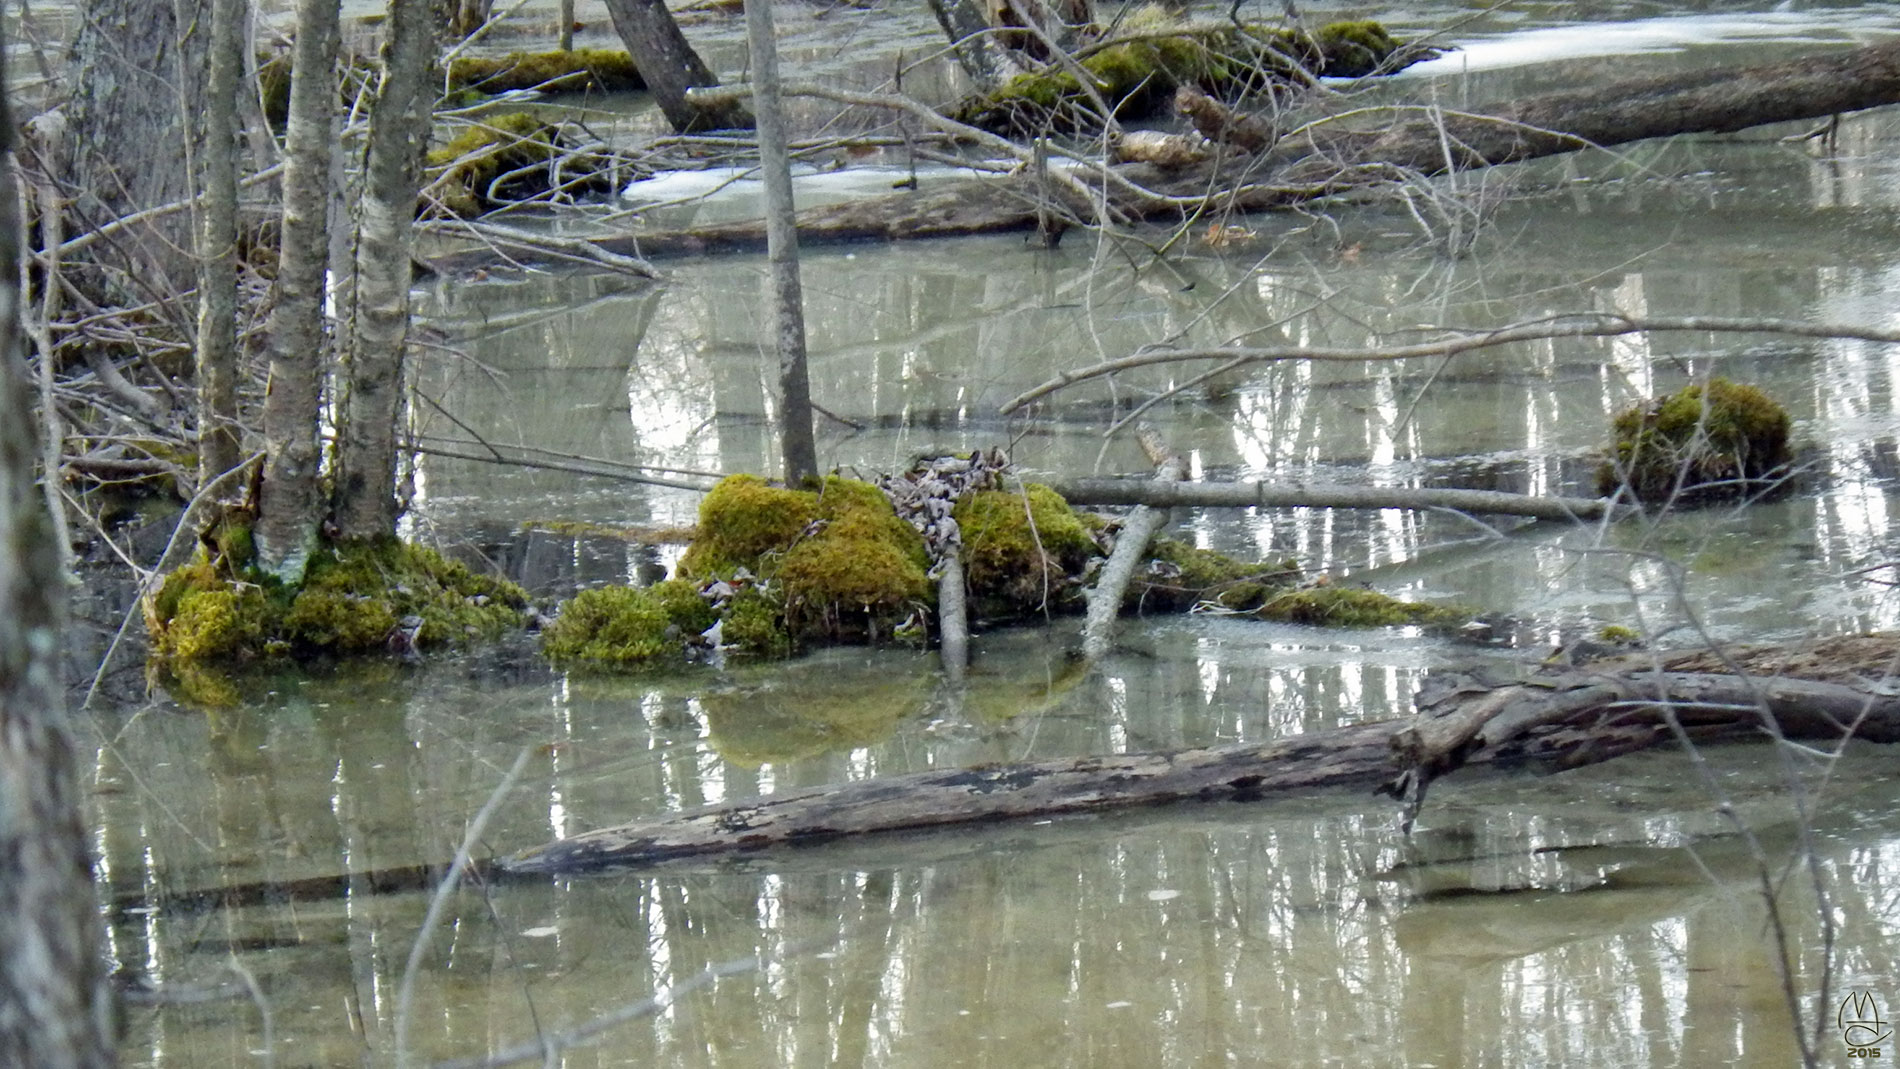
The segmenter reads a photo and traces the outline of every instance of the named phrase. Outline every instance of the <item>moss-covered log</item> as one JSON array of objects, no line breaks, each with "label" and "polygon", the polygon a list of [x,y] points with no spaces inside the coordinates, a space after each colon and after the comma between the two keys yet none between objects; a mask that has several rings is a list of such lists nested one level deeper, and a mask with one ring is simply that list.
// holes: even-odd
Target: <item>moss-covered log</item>
[{"label": "moss-covered log", "polygon": [[[650,865],[682,858],[814,845],[871,833],[909,831],[1188,801],[1257,800],[1323,787],[1379,785],[1417,807],[1430,780],[1467,765],[1528,764],[1550,770],[1594,763],[1671,741],[1671,717],[1696,741],[1761,737],[1768,727],[1789,738],[1833,742],[1847,735],[1882,743],[1900,742],[1900,699],[1885,686],[1881,667],[1900,655],[1900,637],[1888,633],[1715,657],[1704,651],[1656,659],[1646,654],[1574,668],[1553,665],[1519,679],[1445,673],[1417,697],[1421,717],[1356,725],[1262,744],[1163,753],[1112,755],[928,772],[790,792],[676,813],[583,834],[524,851],[500,862],[510,871],[571,873],[615,867]],[[1809,675],[1741,676],[1721,671],[1724,661]]]},{"label": "moss-covered log", "polygon": [[[958,120],[1002,133],[1040,134],[1052,129],[1094,129],[1103,125],[1102,104],[1119,120],[1148,118],[1165,109],[1178,88],[1188,85],[1225,98],[1258,93],[1273,83],[1308,82],[1317,77],[1361,77],[1392,72],[1438,53],[1435,49],[1408,45],[1394,38],[1380,23],[1367,20],[1330,23],[1313,32],[1256,25],[1183,25],[1151,7],[1122,23],[1113,37],[1079,51],[1073,68],[1061,63],[1017,76],[961,105],[955,113]],[[1077,75],[1079,69],[1093,83],[1085,89]]]}]

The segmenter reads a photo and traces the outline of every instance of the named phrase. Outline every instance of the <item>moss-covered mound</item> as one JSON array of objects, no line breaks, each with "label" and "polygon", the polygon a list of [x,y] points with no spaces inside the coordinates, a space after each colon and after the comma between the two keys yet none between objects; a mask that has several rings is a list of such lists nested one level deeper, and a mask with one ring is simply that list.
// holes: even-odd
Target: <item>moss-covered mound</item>
[{"label": "moss-covered mound", "polygon": [[829,476],[816,492],[772,487],[755,476],[739,475],[722,480],[701,504],[697,537],[680,562],[680,575],[697,579],[726,579],[742,572],[761,578],[779,593],[787,626],[796,638],[860,639],[881,637],[930,602],[934,594],[927,576],[928,562],[920,534],[897,516],[884,494],[869,483]]},{"label": "moss-covered mound", "polygon": [[1402,600],[1365,588],[1328,585],[1317,585],[1281,593],[1267,599],[1254,613],[1262,619],[1315,626],[1352,628],[1406,625],[1455,624],[1469,620],[1469,614],[1461,610]]},{"label": "moss-covered mound", "polygon": [[301,587],[287,587],[249,572],[249,528],[227,522],[207,534],[207,545],[193,562],[172,572],[143,605],[155,656],[174,664],[239,661],[275,654],[310,656],[460,644],[497,637],[521,626],[527,598],[518,586],[498,578],[481,575],[431,549],[393,541],[325,546],[313,557]]},{"label": "moss-covered mound", "polygon": [[578,49],[572,51],[512,52],[503,56],[463,56],[450,61],[447,80],[451,89],[469,89],[486,95],[519,90],[536,90],[546,93],[570,93],[594,91],[635,91],[646,87],[626,50]]},{"label": "moss-covered mound", "polygon": [[[1153,8],[1128,19],[1110,42],[1079,52],[1079,66],[1090,75],[1095,92],[1120,120],[1147,118],[1161,111],[1179,86],[1192,86],[1227,100],[1262,90],[1269,83],[1323,76],[1356,77],[1390,73],[1437,53],[1434,49],[1405,45],[1374,20],[1335,22],[1312,32],[1255,25],[1184,26]],[[1097,105],[1069,68],[1053,64],[1046,69],[1019,75],[992,91],[964,103],[955,113],[960,120],[1003,133],[1098,128],[1103,124]]]},{"label": "moss-covered mound", "polygon": [[1132,581],[1124,603],[1124,610],[1185,611],[1203,603],[1238,612],[1254,611],[1270,598],[1294,586],[1302,576],[1298,563],[1288,560],[1247,563],[1210,550],[1196,548],[1179,540],[1163,537],[1151,543],[1149,567]]},{"label": "moss-covered mound", "polygon": [[1716,378],[1618,414],[1613,425],[1615,439],[1611,454],[1598,473],[1599,491],[1607,496],[1625,485],[1637,499],[1648,502],[1691,502],[1736,497],[1759,491],[1784,476],[1790,459],[1789,442],[1791,421],[1786,411],[1757,388]]},{"label": "moss-covered mound", "polygon": [[557,194],[566,197],[609,194],[614,190],[609,159],[574,152],[561,128],[523,110],[487,116],[467,127],[447,143],[428,152],[427,181],[423,196],[426,214],[473,217],[499,206]]},{"label": "moss-covered mound", "polygon": [[1087,524],[1056,491],[1040,484],[1026,484],[1021,491],[981,491],[962,498],[952,513],[960,528],[967,585],[978,602],[978,615],[1000,616],[1023,615],[1045,608],[1056,611],[1080,607],[1079,578],[1088,560],[1100,552]]},{"label": "moss-covered mound", "polygon": [[633,669],[680,662],[685,648],[683,636],[697,636],[717,621],[717,614],[692,583],[671,579],[647,588],[613,586],[583,591],[565,603],[557,619],[544,632],[544,653],[556,664],[618,669]]}]

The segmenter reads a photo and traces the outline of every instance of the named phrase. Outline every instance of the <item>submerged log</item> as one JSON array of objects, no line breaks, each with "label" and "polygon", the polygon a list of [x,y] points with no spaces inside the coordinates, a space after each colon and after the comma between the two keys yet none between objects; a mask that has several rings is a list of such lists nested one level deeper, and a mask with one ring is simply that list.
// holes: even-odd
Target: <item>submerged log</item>
[{"label": "submerged log", "polygon": [[1063,498],[1076,506],[1143,505],[1153,507],[1248,507],[1293,508],[1442,509],[1469,513],[1522,516],[1550,520],[1592,520],[1604,516],[1615,506],[1611,499],[1524,495],[1507,492],[1449,488],[1416,488],[1312,484],[1277,485],[1260,482],[1165,483],[1160,481],[1126,478],[1091,478],[1050,483]]},{"label": "submerged log", "polygon": [[[1787,647],[1665,655],[1644,653],[1577,666],[1546,665],[1498,678],[1478,673],[1442,673],[1418,696],[1419,717],[1355,725],[1265,743],[1161,753],[1112,755],[928,772],[790,792],[690,810],[594,831],[524,851],[499,863],[508,872],[566,873],[821,843],[866,833],[908,831],[1198,800],[1258,800],[1314,788],[1372,784],[1407,801],[1409,819],[1432,779],[1468,765],[1522,765],[1551,770],[1600,762],[1682,736],[1694,741],[1774,737],[1832,742],[1849,735],[1874,742],[1900,742],[1900,697],[1889,684],[1891,669],[1900,662],[1900,635],[1882,634]],[[1791,673],[1759,677],[1759,670]]]}]

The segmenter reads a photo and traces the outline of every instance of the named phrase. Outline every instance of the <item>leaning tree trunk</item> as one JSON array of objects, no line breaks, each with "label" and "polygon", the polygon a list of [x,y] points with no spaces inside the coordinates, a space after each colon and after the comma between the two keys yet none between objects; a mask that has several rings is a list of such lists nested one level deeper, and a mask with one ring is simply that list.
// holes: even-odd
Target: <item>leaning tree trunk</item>
[{"label": "leaning tree trunk", "polygon": [[[0,168],[0,860],[0,1064],[48,1069],[110,1065],[114,1061],[109,996],[99,945],[99,917],[94,899],[74,747],[65,722],[58,667],[64,590],[51,524],[32,474],[37,454],[29,387],[20,350],[20,294],[16,284],[20,229],[10,168]],[[14,135],[5,97],[0,95],[0,156],[11,150]],[[4,63],[0,61],[0,88],[6,85]]]},{"label": "leaning tree trunk", "polygon": [[[89,0],[81,5],[70,85],[81,87],[66,104],[71,189],[79,191],[73,202],[74,233],[82,233],[127,215],[184,199],[194,192],[188,165],[193,135],[186,117],[198,115],[202,106],[210,19],[209,0]],[[187,218],[176,215],[125,231],[88,256],[107,273],[99,282],[117,299],[161,297],[184,292],[195,283]]]},{"label": "leaning tree trunk", "polygon": [[336,88],[334,70],[338,44],[339,0],[299,0],[291,93],[286,128],[286,165],[283,178],[283,215],[275,306],[269,324],[271,367],[263,418],[267,460],[255,538],[261,568],[287,582],[299,582],[317,540],[323,502],[319,487],[318,418],[326,342],[323,303],[327,245],[326,217],[332,125]]},{"label": "leaning tree trunk", "polygon": [[769,0],[746,0],[746,16],[753,69],[754,99],[764,187],[770,285],[772,294],[782,405],[781,441],[785,479],[793,487],[817,476],[795,214],[786,131],[781,106],[775,34]]},{"label": "leaning tree trunk", "polygon": [[412,277],[413,220],[430,128],[426,94],[437,52],[428,0],[390,0],[383,78],[370,113],[366,170],[359,210],[355,271],[355,307],[346,357],[344,419],[338,440],[335,512],[340,533],[347,538],[393,537],[399,508],[395,493],[397,434]]},{"label": "leaning tree trunk", "polygon": [[199,451],[199,485],[205,485],[238,463],[241,442],[237,406],[237,251],[238,229],[237,155],[239,75],[242,65],[244,0],[211,0],[209,56],[203,117],[204,133],[200,164],[204,194],[199,217],[198,254],[197,371]]},{"label": "leaning tree trunk", "polygon": [[673,129],[683,133],[725,128],[744,128],[753,125],[742,104],[730,98],[706,107],[697,107],[688,100],[688,89],[718,85],[717,79],[685,38],[663,0],[606,0],[606,5],[616,29],[647,86]]}]

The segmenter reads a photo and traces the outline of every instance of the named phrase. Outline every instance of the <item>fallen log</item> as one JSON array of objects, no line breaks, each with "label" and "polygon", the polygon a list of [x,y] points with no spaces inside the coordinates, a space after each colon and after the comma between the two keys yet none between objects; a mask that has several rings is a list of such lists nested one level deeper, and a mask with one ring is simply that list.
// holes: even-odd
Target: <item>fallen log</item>
[{"label": "fallen log", "polygon": [[1143,505],[1158,508],[1187,507],[1349,508],[1380,509],[1443,509],[1471,513],[1520,516],[1550,520],[1590,520],[1603,517],[1613,506],[1611,499],[1537,496],[1496,491],[1312,484],[1279,485],[1260,482],[1167,483],[1148,479],[1096,478],[1050,482],[1050,486],[1073,506]]},{"label": "fallen log", "polygon": [[[1404,106],[1365,109],[1376,129],[1324,119],[1289,132],[1264,153],[1235,152],[1186,169],[1127,163],[1111,170],[1133,184],[1103,183],[1109,210],[1129,217],[1176,218],[1204,205],[1251,211],[1285,208],[1408,176],[1426,176],[1678,134],[1731,132],[1770,123],[1821,118],[1900,102],[1900,46],[1900,40],[1823,52],[1780,63],[1745,67],[1723,67],[1626,80],[1456,111],[1415,105],[1416,120],[1391,121]],[[799,238],[805,244],[908,239],[1033,230],[1046,198],[1034,174],[1019,172],[806,210],[797,214]],[[765,223],[755,220],[602,239],[595,244],[609,253],[644,258],[762,250]],[[432,257],[429,265],[443,272],[468,269],[492,261],[491,252],[478,249]]]},{"label": "fallen log", "polygon": [[[1889,685],[1892,667],[1900,661],[1900,635],[1887,634],[1755,651],[1630,656],[1579,666],[1547,665],[1488,678],[1485,673],[1442,673],[1418,696],[1419,717],[1354,725],[1265,743],[1161,753],[1109,755],[920,773],[796,791],[690,810],[589,832],[527,850],[498,862],[506,872],[570,873],[718,854],[743,855],[768,848],[811,845],[868,833],[908,831],[1188,801],[1257,800],[1318,788],[1377,784],[1416,811],[1431,780],[1467,765],[1526,765],[1550,769],[1582,766],[1650,747],[1680,735],[1694,741],[1770,737],[1834,742],[1848,735],[1876,742],[1900,742],[1900,695]],[[1803,673],[1802,677],[1749,675],[1758,666]]]}]

